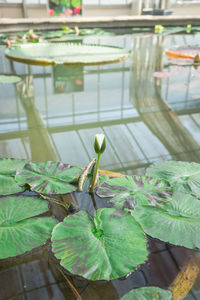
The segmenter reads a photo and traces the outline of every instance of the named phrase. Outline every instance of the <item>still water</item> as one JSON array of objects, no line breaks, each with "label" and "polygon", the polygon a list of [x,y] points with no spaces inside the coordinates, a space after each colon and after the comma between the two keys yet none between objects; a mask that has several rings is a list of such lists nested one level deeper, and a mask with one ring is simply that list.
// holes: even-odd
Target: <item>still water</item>
[{"label": "still water", "polygon": [[[165,49],[175,45],[200,44],[200,35],[184,35],[162,36],[147,34],[125,34],[109,37],[84,37],[82,43],[93,43],[123,47],[133,52],[124,62],[94,66],[65,67],[60,65],[53,67],[32,66],[10,61],[4,57],[4,46],[0,46],[0,74],[15,74],[21,77],[21,82],[14,84],[0,84],[0,157],[10,157],[38,161],[53,160],[83,167],[95,156],[93,148],[93,138],[96,133],[105,133],[107,142],[107,147],[101,161],[101,168],[126,174],[136,174],[143,175],[146,168],[154,162],[168,159],[200,162],[200,70],[190,65],[176,65],[164,55]],[[55,266],[55,261],[49,254],[49,245],[13,259],[0,262],[0,299],[29,300],[60,300],[65,299],[72,300],[77,298],[63,276]],[[152,285],[168,288],[191,253],[185,249],[168,245],[149,239],[150,256],[148,262],[127,278],[108,282],[90,282],[81,278],[68,277],[79,292],[83,300],[117,300],[128,291],[137,287]],[[186,299],[200,299],[200,282],[197,278],[196,284]],[[154,77],[154,72],[166,72],[162,78]],[[76,204],[81,202],[78,196],[73,196]],[[62,217],[63,210],[57,214]],[[99,208],[102,204],[97,200]],[[85,209],[90,209],[87,203]]]}]

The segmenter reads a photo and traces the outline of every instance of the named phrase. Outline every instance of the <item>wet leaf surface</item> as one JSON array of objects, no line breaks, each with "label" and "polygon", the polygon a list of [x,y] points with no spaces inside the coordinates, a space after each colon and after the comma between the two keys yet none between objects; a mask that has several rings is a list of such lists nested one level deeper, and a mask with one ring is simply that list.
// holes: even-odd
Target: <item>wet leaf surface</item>
[{"label": "wet leaf surface", "polygon": [[145,233],[153,237],[172,244],[186,247],[192,249],[196,248],[200,248],[200,201],[196,198],[188,194],[183,193],[179,192],[175,192],[171,202],[167,204],[162,208],[147,206],[143,206],[137,207],[133,213],[132,213],[136,219],[141,225]]},{"label": "wet leaf surface", "polygon": [[53,228],[57,224],[56,220],[52,217],[34,217],[48,211],[48,204],[46,201],[36,198],[32,197],[20,196],[12,196],[8,197],[0,198],[0,259],[16,256],[22,254],[34,248],[44,244],[49,237]]},{"label": "wet leaf surface", "polygon": [[22,185],[27,184],[30,186],[31,190],[39,193],[46,194],[63,194],[72,192],[76,190],[76,186],[69,184],[76,180],[82,171],[79,167],[71,167],[70,165],[64,164],[60,162],[54,162],[48,161],[46,162],[38,162],[33,163],[33,162],[29,163],[24,166],[23,170],[17,172],[16,179],[17,183]]},{"label": "wet leaf surface", "polygon": [[126,294],[120,299],[122,300],[171,300],[172,298],[172,293],[169,291],[156,287],[141,287],[143,288],[139,288],[132,290]]},{"label": "wet leaf surface", "polygon": [[108,201],[118,208],[127,208],[134,209],[138,205],[153,205],[153,206],[164,203],[169,200],[170,194],[170,187],[166,183],[166,182],[162,180],[158,180],[150,177],[144,176],[125,176],[117,178],[113,178],[103,183],[97,190],[97,195],[102,198],[107,197],[113,198]]},{"label": "wet leaf surface", "polygon": [[14,177],[16,173],[17,170],[21,170],[25,164],[27,162],[24,160],[8,158],[0,158],[0,195],[7,195],[16,193],[21,192],[22,192],[26,189],[23,187],[18,185]]},{"label": "wet leaf surface", "polygon": [[180,162],[174,161],[165,161],[156,164],[148,169],[147,170],[147,176],[150,176],[155,177],[169,181],[175,190],[183,191],[184,192],[191,193],[199,197],[200,193],[200,164],[199,164],[192,162],[193,163],[178,161]]},{"label": "wet leaf surface", "polygon": [[67,270],[74,274],[79,275],[91,280],[109,280],[125,276],[128,272],[133,272],[138,265],[144,263],[148,254],[146,247],[146,241],[145,236],[140,226],[131,215],[111,208],[103,208],[95,211],[94,219],[85,211],[81,211],[73,215],[67,217],[55,227],[52,233],[52,250],[57,259],[61,259],[60,264]]}]

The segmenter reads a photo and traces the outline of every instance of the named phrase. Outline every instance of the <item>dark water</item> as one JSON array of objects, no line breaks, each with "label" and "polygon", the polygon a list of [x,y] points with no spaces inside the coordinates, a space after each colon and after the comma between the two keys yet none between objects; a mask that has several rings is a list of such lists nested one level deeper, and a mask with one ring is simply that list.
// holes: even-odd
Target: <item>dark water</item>
[{"label": "dark water", "polygon": [[[200,87],[199,83],[200,71],[191,65],[177,66],[164,55],[164,50],[174,45],[199,44],[200,35],[185,35],[163,36],[143,34],[132,35],[128,34],[112,37],[94,37],[84,38],[84,42],[120,46],[132,50],[133,54],[123,62],[107,65],[78,67],[70,68],[61,66],[51,67],[31,66],[9,61],[4,56],[4,46],[0,47],[0,74],[16,74],[22,78],[22,82],[15,84],[0,84],[0,157],[13,157],[39,161],[51,160],[64,162],[83,167],[95,156],[93,148],[93,138],[96,133],[105,133],[108,147],[102,157],[101,168],[126,174],[144,174],[146,168],[154,162],[169,159],[200,162]],[[48,244],[42,248],[34,250],[17,258],[0,262],[0,299],[26,299],[49,300],[76,299],[72,290],[59,270]],[[66,274],[84,300],[117,300],[125,293],[133,288],[149,285],[153,285],[168,288],[184,264],[193,256],[193,252],[184,248],[172,246],[149,238],[149,260],[126,279],[120,279],[109,282],[92,282]],[[91,199],[81,201],[80,196],[73,195],[71,200],[75,206],[92,212],[94,208]],[[200,299],[198,280],[187,299]],[[169,72],[171,76],[163,78],[154,78],[154,72]],[[55,214],[61,221],[67,212],[56,208]],[[97,200],[97,208],[105,204]]]}]

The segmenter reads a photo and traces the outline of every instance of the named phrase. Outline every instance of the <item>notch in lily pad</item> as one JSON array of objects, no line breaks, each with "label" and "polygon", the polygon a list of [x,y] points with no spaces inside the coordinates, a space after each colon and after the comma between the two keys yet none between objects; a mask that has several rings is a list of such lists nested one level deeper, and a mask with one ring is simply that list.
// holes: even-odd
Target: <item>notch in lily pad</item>
[{"label": "notch in lily pad", "polygon": [[3,259],[20,255],[35,248],[45,244],[51,233],[53,228],[57,222],[54,217],[35,217],[48,211],[48,202],[44,200],[35,197],[19,196],[10,196],[8,197],[4,197],[0,199],[0,259]]},{"label": "notch in lily pad", "polygon": [[103,198],[112,197],[109,201],[115,207],[119,209],[126,209],[124,208],[133,209],[139,205],[144,205],[159,206],[164,204],[171,200],[171,188],[168,183],[164,180],[159,180],[156,178],[145,176],[125,176],[117,178],[112,178],[104,182],[103,184],[99,186],[96,193],[99,197]]},{"label": "notch in lily pad", "polygon": [[52,233],[52,250],[57,259],[61,259],[60,264],[67,270],[73,274],[81,276],[90,280],[109,280],[122,277],[135,270],[137,266],[145,262],[147,258],[148,254],[145,235],[141,227],[133,216],[121,210],[117,210],[112,208],[102,208],[95,211],[94,219],[85,211],[80,211],[72,215],[67,216],[62,222],[56,225]]},{"label": "notch in lily pad", "polygon": [[71,165],[58,162],[47,161],[45,162],[31,162],[25,165],[23,169],[17,172],[16,177],[16,181],[21,185],[28,184],[31,190],[43,194],[64,194],[72,192],[78,188],[74,184],[78,179],[82,170],[76,166],[72,167]]}]

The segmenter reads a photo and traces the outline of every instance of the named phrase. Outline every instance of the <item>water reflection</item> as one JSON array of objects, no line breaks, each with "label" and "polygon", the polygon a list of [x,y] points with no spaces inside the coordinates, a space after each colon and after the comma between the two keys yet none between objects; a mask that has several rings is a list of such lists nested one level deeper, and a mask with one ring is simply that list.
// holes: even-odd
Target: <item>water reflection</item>
[{"label": "water reflection", "polygon": [[[140,37],[124,36],[126,37],[114,37],[106,42],[118,46],[133,47],[133,56],[124,62],[110,65],[83,67],[74,69],[59,67],[30,67],[17,63],[9,64],[2,55],[2,73],[14,73],[21,75],[22,81],[15,85],[2,86],[1,100],[0,145],[1,157],[14,157],[35,160],[58,160],[83,167],[95,156],[93,148],[93,136],[97,133],[104,133],[107,138],[107,148],[101,162],[101,168],[131,174],[143,174],[145,168],[154,161],[166,159],[175,159],[199,162],[200,150],[199,146],[200,136],[199,126],[200,108],[199,98],[194,99],[193,96],[200,94],[193,77],[196,73],[189,69],[188,73],[182,73],[175,77],[167,79],[155,79],[152,75],[154,71],[170,70],[169,61],[163,60],[163,50],[171,42],[173,38],[156,36]],[[1,293],[2,299],[64,299],[76,299],[71,289],[66,283],[63,277],[55,267],[55,261],[48,256],[50,249],[43,247],[14,260],[2,262],[0,268],[0,276],[7,286]],[[157,241],[149,240],[149,246],[151,253],[148,263],[143,266],[125,280],[115,280],[111,282],[94,283],[68,276],[71,281],[85,300],[93,300],[104,299],[116,300],[128,290],[137,287],[151,284],[167,288],[176,276],[184,262],[191,258],[191,252],[178,247],[173,247]],[[93,212],[93,204],[90,200],[81,201],[80,196],[70,199],[76,208],[82,201],[82,208]],[[66,215],[66,211],[61,208],[55,212],[60,220]],[[10,290],[11,281],[15,283]]]}]

